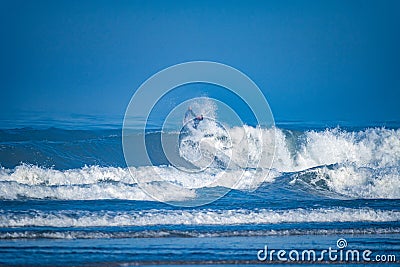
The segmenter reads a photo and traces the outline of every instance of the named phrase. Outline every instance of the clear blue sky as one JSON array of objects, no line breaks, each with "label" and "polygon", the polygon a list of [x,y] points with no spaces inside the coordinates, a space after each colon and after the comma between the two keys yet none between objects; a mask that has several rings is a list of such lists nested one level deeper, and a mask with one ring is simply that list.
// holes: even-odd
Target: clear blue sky
[{"label": "clear blue sky", "polygon": [[228,64],[244,72],[258,84],[268,100],[277,120],[297,120],[316,121],[320,120],[369,121],[400,120],[400,1],[155,1],[0,1],[0,69],[2,102],[0,106],[1,118],[18,115],[20,111],[54,114],[123,115],[130,98],[141,83],[158,71],[173,64],[195,60],[209,60]]}]

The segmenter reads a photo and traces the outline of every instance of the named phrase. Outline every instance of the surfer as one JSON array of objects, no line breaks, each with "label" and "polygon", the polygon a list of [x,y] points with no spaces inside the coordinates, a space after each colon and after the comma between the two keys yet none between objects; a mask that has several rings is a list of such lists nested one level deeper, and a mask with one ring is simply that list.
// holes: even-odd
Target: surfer
[{"label": "surfer", "polygon": [[196,129],[197,129],[198,125],[203,119],[203,115],[196,116],[196,115],[193,111],[191,107],[189,105],[188,109],[185,114],[184,120],[184,124],[186,124],[188,121],[193,120],[193,128]]}]

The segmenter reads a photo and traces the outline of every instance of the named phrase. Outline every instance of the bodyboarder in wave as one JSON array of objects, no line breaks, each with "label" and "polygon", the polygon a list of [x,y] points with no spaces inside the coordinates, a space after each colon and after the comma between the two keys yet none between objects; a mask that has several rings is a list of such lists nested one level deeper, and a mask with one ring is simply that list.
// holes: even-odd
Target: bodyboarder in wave
[{"label": "bodyboarder in wave", "polygon": [[203,115],[196,116],[196,115],[193,111],[191,107],[189,105],[188,109],[185,114],[183,123],[186,124],[190,121],[193,121],[193,125],[192,125],[194,129],[198,129],[197,128],[201,120],[202,121],[203,119]]}]

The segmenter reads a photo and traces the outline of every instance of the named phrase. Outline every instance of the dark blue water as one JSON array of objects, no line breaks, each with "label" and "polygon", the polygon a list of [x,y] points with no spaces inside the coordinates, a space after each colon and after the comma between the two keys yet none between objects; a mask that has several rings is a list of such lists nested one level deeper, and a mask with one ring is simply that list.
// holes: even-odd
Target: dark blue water
[{"label": "dark blue water", "polygon": [[[339,238],[347,239],[347,247],[342,249],[372,250],[372,255],[395,255],[398,264],[400,257],[400,129],[393,123],[382,125],[327,125],[323,123],[286,122],[279,124],[275,130],[275,155],[272,165],[262,163],[255,169],[247,169],[240,165],[241,155],[236,153],[234,169],[220,165],[222,159],[194,178],[191,174],[179,172],[162,152],[160,145],[161,132],[149,132],[145,137],[148,151],[155,167],[141,164],[143,155],[135,155],[136,166],[131,166],[133,173],[128,171],[121,145],[122,135],[117,123],[86,127],[75,127],[62,123],[46,127],[46,123],[29,127],[10,127],[6,122],[0,134],[0,265],[99,265],[112,266],[145,264],[235,264],[258,263],[257,254],[266,245],[272,249],[300,250],[315,249],[318,256],[323,249],[338,248],[336,243]],[[140,189],[136,177],[145,177],[150,184],[162,185],[160,180],[179,183],[192,188],[188,191],[177,192],[165,190],[162,196],[176,206],[156,201]],[[201,198],[212,197],[228,190],[225,183],[211,185],[207,182],[226,171],[228,179],[235,179],[238,169],[248,174],[224,196],[209,204],[196,207],[185,207],[185,203],[192,203]],[[253,184],[252,171],[261,173],[272,168],[265,180]],[[142,132],[135,132],[130,137],[133,143],[143,139]],[[176,139],[177,132],[166,132],[167,138]],[[272,146],[267,138],[263,144],[266,152]],[[157,169],[161,177],[153,177],[149,169]],[[263,129],[265,136],[270,136],[272,129]],[[231,137],[235,138],[235,129],[228,129]],[[272,262],[281,263],[275,257]]]}]

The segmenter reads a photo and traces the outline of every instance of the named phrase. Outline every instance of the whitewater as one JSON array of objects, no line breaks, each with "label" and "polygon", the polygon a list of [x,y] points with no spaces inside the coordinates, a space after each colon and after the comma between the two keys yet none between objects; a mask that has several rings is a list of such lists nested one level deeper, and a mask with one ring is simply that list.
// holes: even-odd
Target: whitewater
[{"label": "whitewater", "polygon": [[[357,131],[347,131],[339,128],[327,129],[320,131],[312,130],[303,132],[276,128],[263,130],[263,140],[261,149],[255,144],[261,140],[252,139],[254,151],[231,151],[234,167],[221,169],[216,165],[197,173],[183,172],[165,161],[157,166],[149,166],[123,167],[121,161],[107,161],[110,156],[109,151],[100,150],[97,154],[95,148],[106,142],[117,145],[118,136],[110,134],[95,136],[91,139],[75,140],[58,140],[59,136],[52,136],[56,140],[16,141],[21,137],[16,133],[13,140],[2,142],[1,156],[3,165],[12,165],[9,155],[20,149],[33,150],[34,157],[11,168],[1,167],[0,172],[0,199],[30,198],[35,199],[44,198],[66,200],[118,199],[137,200],[152,200],[138,186],[136,180],[140,178],[148,183],[158,183],[161,188],[169,186],[165,182],[174,183],[184,186],[187,190],[178,195],[165,195],[166,199],[180,200],[195,197],[197,188],[222,186],[242,190],[258,188],[262,183],[274,183],[278,177],[287,176],[290,184],[305,183],[309,186],[352,198],[369,198],[400,199],[400,129],[373,128]],[[73,160],[81,157],[82,150],[95,152],[90,157],[112,166],[89,165]],[[230,130],[233,142],[240,142],[243,138],[236,126]],[[261,150],[266,156],[256,165],[247,164],[251,158],[256,158]],[[67,169],[57,168],[58,162],[83,167]],[[49,164],[44,161],[38,162],[37,154],[54,161]],[[58,150],[60,146],[68,147],[69,152],[61,156]],[[256,130],[252,126],[243,126],[248,133]],[[116,159],[121,158],[120,151],[112,151]],[[41,130],[43,136],[49,135],[51,130]],[[230,182],[241,175],[239,183]],[[3,130],[3,135],[7,134],[8,130]],[[51,164],[50,168],[42,166]],[[60,131],[65,135],[68,131]],[[267,141],[275,140],[275,144]],[[217,179],[223,175],[225,179]]]},{"label": "whitewater", "polygon": [[[295,244],[330,246],[340,237],[344,237],[355,246],[366,246],[379,251],[384,250],[399,256],[400,214],[400,127],[364,126],[338,127],[310,127],[307,123],[284,124],[266,128],[248,125],[236,126],[220,125],[211,119],[205,119],[196,131],[182,132],[170,130],[133,131],[129,137],[133,144],[145,138],[149,154],[135,153],[132,159],[136,164],[127,166],[123,153],[121,129],[100,128],[90,129],[34,128],[0,129],[0,248],[6,255],[0,263],[6,265],[21,251],[35,247],[38,257],[21,259],[20,263],[35,265],[65,265],[77,263],[75,259],[84,257],[90,263],[130,264],[159,263],[175,257],[178,249],[185,261],[221,263],[230,260],[229,251],[236,248],[234,258],[239,262],[255,261],[256,253],[267,241],[278,248]],[[160,153],[163,138],[171,144],[173,153]],[[198,199],[211,200],[205,205],[198,205]],[[148,250],[149,246],[158,248],[157,255]],[[50,240],[57,240],[57,247]],[[177,145],[169,140],[178,140]],[[66,252],[63,257],[54,257]]]}]

